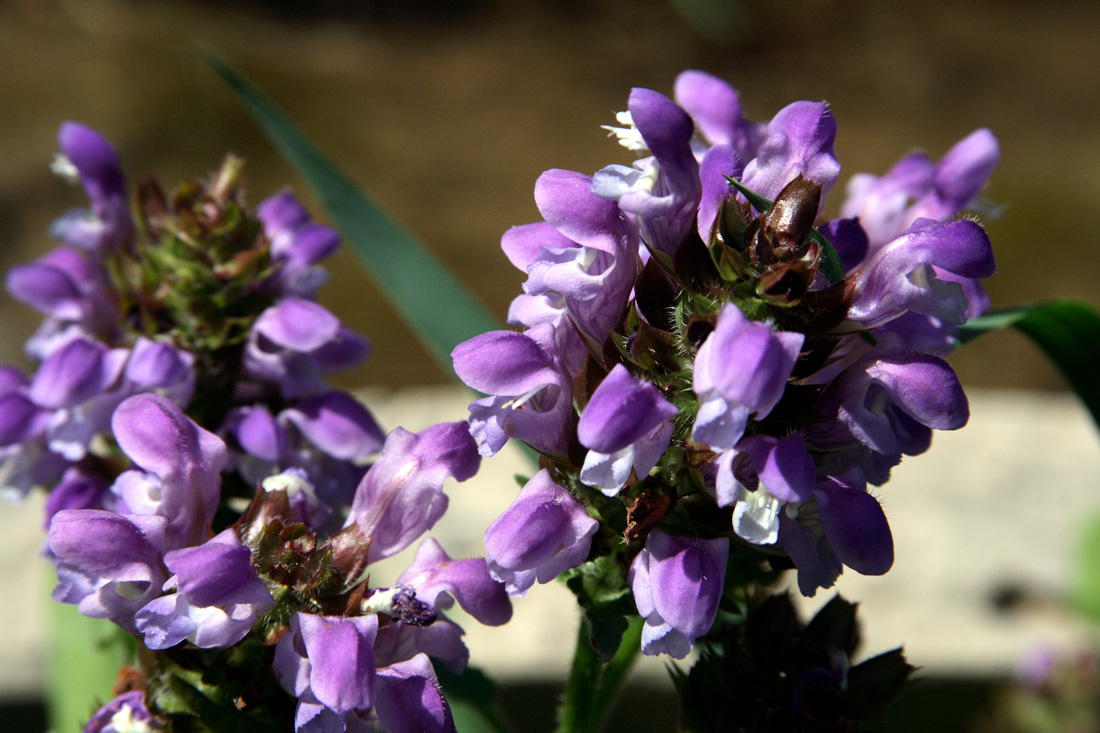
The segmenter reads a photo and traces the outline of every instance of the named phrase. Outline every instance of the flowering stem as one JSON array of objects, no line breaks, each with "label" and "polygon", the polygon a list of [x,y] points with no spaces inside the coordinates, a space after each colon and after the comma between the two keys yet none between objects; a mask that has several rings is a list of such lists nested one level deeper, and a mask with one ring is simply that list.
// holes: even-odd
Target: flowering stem
[{"label": "flowering stem", "polygon": [[609,663],[603,664],[599,661],[588,637],[587,624],[583,619],[579,630],[573,663],[560,710],[560,717],[557,733],[590,733],[602,730],[613,710],[620,690],[640,649],[642,619],[636,616],[630,616],[618,651]]}]

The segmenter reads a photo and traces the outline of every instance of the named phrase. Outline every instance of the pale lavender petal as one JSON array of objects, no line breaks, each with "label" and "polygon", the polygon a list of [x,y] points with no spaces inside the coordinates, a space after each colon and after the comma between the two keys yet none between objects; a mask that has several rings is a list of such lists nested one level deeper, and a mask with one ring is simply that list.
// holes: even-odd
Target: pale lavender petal
[{"label": "pale lavender petal", "polygon": [[746,187],[768,199],[774,200],[785,186],[799,175],[822,185],[822,199],[838,178],[840,167],[833,150],[837,127],[835,119],[824,102],[818,103],[803,101],[789,105],[779,112],[768,125],[767,139],[760,148],[757,157],[746,165],[742,182]]},{"label": "pale lavender petal", "polygon": [[383,431],[366,408],[351,396],[342,392],[329,392],[322,395],[304,398],[280,413],[280,417],[293,423],[309,441],[329,455],[342,460],[350,460],[365,457],[377,452],[382,446],[384,439]]},{"label": "pale lavender petal", "polygon": [[581,444],[589,449],[604,453],[614,453],[640,440],[662,423],[668,421],[678,413],[677,408],[666,400],[655,386],[646,381],[633,377],[624,365],[618,363],[604,379],[593,393],[577,425],[577,435]]},{"label": "pale lavender petal", "polygon": [[409,660],[381,668],[377,672],[377,687],[376,710],[381,724],[388,733],[453,733],[455,729],[453,718],[431,662],[426,654],[418,654]]},{"label": "pale lavender petal", "polygon": [[591,546],[591,538],[600,524],[588,515],[583,506],[567,491],[553,482],[548,471],[543,468],[528,482],[509,508],[490,525],[485,534],[485,544],[488,554],[487,562],[491,576],[504,583],[513,597],[522,597],[534,582],[546,583],[568,569],[579,565],[586,560]]},{"label": "pale lavender petal", "polygon": [[355,522],[366,536],[372,539],[368,558],[372,562],[398,552],[435,524],[445,511],[448,500],[441,489],[448,476],[462,482],[476,473],[480,460],[476,445],[465,423],[442,423],[415,434],[397,427],[386,439],[381,456],[364,477],[356,493],[346,524]]}]

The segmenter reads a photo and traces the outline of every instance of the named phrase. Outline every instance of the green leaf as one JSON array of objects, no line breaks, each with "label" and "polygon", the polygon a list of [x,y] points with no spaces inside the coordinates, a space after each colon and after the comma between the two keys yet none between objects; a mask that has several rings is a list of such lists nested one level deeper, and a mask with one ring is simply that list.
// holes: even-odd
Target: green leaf
[{"label": "green leaf", "polygon": [[455,346],[477,335],[503,327],[449,271],[407,230],[351,179],[328,157],[257,87],[216,53],[208,49],[203,51],[207,60],[230,86],[276,148],[306,181],[374,278],[375,282],[447,373],[452,373],[451,352]]},{"label": "green leaf", "polygon": [[[837,252],[830,242],[815,228],[810,231],[809,238],[817,242],[822,249],[821,271],[832,285],[844,279],[844,270]],[[744,195],[749,202],[758,212],[763,213],[772,207],[774,202],[758,194],[732,178],[727,178],[731,185]]]},{"label": "green leaf", "polygon": [[1067,299],[1020,306],[994,311],[969,321],[959,329],[957,337],[960,344],[966,343],[983,334],[1011,326],[1030,337],[1047,355],[1061,371],[1100,427],[1100,380],[1098,376],[1098,356],[1100,352],[1100,314],[1094,306],[1081,301]]},{"label": "green leaf", "polygon": [[623,684],[639,652],[643,622],[640,617],[633,616],[629,619],[619,650],[607,664],[601,663],[589,641],[589,634],[583,621],[577,637],[574,659],[560,708],[557,733],[588,733],[603,730],[614,709]]}]

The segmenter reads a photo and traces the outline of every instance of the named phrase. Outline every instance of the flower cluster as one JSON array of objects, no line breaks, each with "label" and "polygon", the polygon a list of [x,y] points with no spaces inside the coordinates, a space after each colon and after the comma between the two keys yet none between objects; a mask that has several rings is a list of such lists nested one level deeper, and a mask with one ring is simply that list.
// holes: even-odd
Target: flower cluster
[{"label": "flower cluster", "polygon": [[881,505],[867,485],[882,485],[902,458],[928,449],[933,431],[960,429],[968,419],[968,402],[952,369],[942,358],[952,347],[957,327],[989,305],[979,282],[996,270],[990,242],[978,222],[956,216],[975,200],[999,158],[997,142],[986,129],[964,138],[939,162],[911,154],[884,176],[852,176],[839,219],[823,217],[825,196],[838,180],[840,165],[834,154],[836,122],[826,103],[795,101],[764,124],[745,120],[736,91],[711,75],[689,70],[675,80],[675,101],[650,89],[634,89],[610,133],[639,156],[631,166],[611,165],[592,175],[549,169],[535,183],[535,200],[544,221],[512,228],[501,239],[505,255],[528,277],[509,311],[509,322],[522,330],[484,333],[453,350],[454,370],[467,385],[487,395],[470,405],[470,428],[483,456],[492,456],[512,437],[539,451],[542,469],[486,534],[489,568],[514,596],[590,559],[612,556],[645,621],[642,651],[683,657],[716,620],[730,552],[749,550],[781,567],[794,565],[803,594],[832,586],[844,566],[864,574],[884,574],[894,562],[891,532]]},{"label": "flower cluster", "polygon": [[[404,549],[435,524],[448,506],[442,487],[449,477],[462,482],[476,473],[481,458],[465,423],[443,423],[414,434],[399,428],[386,436],[362,403],[325,383],[325,375],[365,359],[369,345],[313,299],[327,275],[319,263],[339,245],[336,231],[315,222],[291,192],[280,193],[251,210],[242,201],[241,160],[230,156],[206,182],[187,181],[167,194],[153,180],[138,184],[131,206],[115,149],[97,133],[77,123],[61,127],[57,171],[82,183],[92,207],[64,215],[50,229],[62,246],[8,274],[7,290],[46,317],[26,347],[38,370],[29,378],[10,366],[0,369],[0,479],[6,492],[20,497],[36,487],[47,491],[47,554],[57,569],[55,600],[76,605],[85,616],[109,620],[144,641],[141,669],[124,674],[121,695],[94,715],[86,731],[171,729],[174,714],[201,719],[220,704],[230,728],[233,716],[249,716],[255,725],[281,729],[293,718],[296,730],[454,730],[430,657],[460,672],[468,658],[460,628],[443,614],[456,601],[481,623],[504,624],[511,616],[510,599],[481,559],[452,559],[433,539],[423,541],[412,565],[389,587],[370,586],[364,576],[370,564]],[[205,679],[218,673],[216,690]]]}]

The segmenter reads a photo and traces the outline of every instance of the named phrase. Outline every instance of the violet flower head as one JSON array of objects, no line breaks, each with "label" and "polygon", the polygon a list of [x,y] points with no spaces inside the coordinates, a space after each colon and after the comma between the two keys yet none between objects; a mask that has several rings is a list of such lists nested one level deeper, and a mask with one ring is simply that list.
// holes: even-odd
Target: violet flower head
[{"label": "violet flower head", "polygon": [[380,457],[366,474],[357,490],[346,525],[357,524],[362,534],[371,540],[367,562],[373,562],[399,552],[434,525],[445,511],[448,501],[442,490],[443,482],[450,477],[462,482],[475,474],[481,462],[477,447],[465,423],[439,423],[419,433],[412,433],[397,427],[387,438]]},{"label": "violet flower head", "polygon": [[749,321],[735,304],[726,304],[719,313],[717,325],[700,348],[695,359],[693,388],[699,400],[699,410],[692,433],[692,439],[707,444],[716,451],[729,451],[744,433],[750,415],[755,413],[758,418],[766,417],[781,398],[804,340],[803,334],[773,331],[768,324]]},{"label": "violet flower head", "polygon": [[488,555],[486,562],[493,578],[504,583],[508,593],[514,597],[521,597],[537,582],[546,584],[566,570],[576,567],[586,560],[591,547],[592,537],[600,525],[571,494],[552,480],[548,471],[544,468],[528,481],[510,507],[489,525],[485,535],[485,544]]},{"label": "violet flower head", "polygon": [[378,629],[378,617],[373,615],[343,618],[297,613],[290,619],[290,629],[275,646],[274,671],[284,689],[298,699],[295,720],[295,731],[320,731],[371,730],[365,726],[366,717],[375,701],[376,670],[372,648]]},{"label": "violet flower head", "polygon": [[672,419],[679,411],[666,400],[655,386],[632,376],[624,365],[617,364],[592,395],[578,423],[577,433],[580,443],[589,450],[580,473],[582,482],[596,487],[609,496],[615,495],[626,483],[632,471],[642,479],[654,468],[671,441],[673,430]]},{"label": "violet flower head", "polygon": [[756,544],[774,544],[778,538],[780,515],[786,505],[800,503],[809,499],[814,486],[815,476],[815,464],[800,435],[790,435],[782,439],[768,435],[761,434],[744,438],[734,449],[722,454],[718,459],[716,482],[716,500],[719,506],[726,506],[736,501],[733,517],[733,530],[739,537]]},{"label": "violet flower head", "polygon": [[440,610],[447,610],[456,600],[463,609],[483,624],[495,626],[505,624],[512,616],[512,605],[503,585],[491,577],[484,559],[476,558],[457,560],[450,557],[434,538],[425,538],[419,547],[413,562],[397,579],[396,584],[414,589],[418,599]]},{"label": "violet flower head", "polygon": [[82,730],[82,733],[154,733],[162,728],[161,724],[149,711],[146,704],[145,693],[138,689],[119,695],[96,711]]},{"label": "violet flower head", "polygon": [[146,646],[151,649],[165,649],[187,640],[199,648],[229,647],[243,639],[261,614],[274,606],[274,600],[252,566],[250,549],[241,545],[235,531],[230,527],[202,545],[171,551],[164,556],[164,564],[173,575],[164,585],[164,591],[173,590],[177,592],[153,600],[137,612],[135,619],[137,631],[144,634]]},{"label": "violet flower head", "polygon": [[561,356],[557,351],[552,324],[542,324],[522,333],[503,331],[485,333],[457,346],[452,353],[456,375],[470,387],[491,396],[471,402],[470,430],[477,441],[479,452],[486,457],[495,455],[510,437],[522,440],[541,450],[564,453],[568,445],[568,432],[572,426],[572,386],[570,376],[562,369]]},{"label": "violet flower head", "polygon": [[55,171],[82,184],[92,206],[91,211],[71,211],[53,224],[50,231],[51,235],[74,246],[97,253],[102,253],[128,246],[134,232],[125,191],[125,181],[121,172],[117,153],[108,141],[91,128],[78,123],[65,122],[58,131],[58,144],[61,152],[52,167]]},{"label": "violet flower head", "polygon": [[636,88],[631,91],[627,112],[618,114],[617,120],[623,127],[604,126],[628,149],[640,152],[651,151],[653,156],[636,161],[634,168],[618,165],[607,166],[593,176],[592,191],[603,198],[617,201],[622,210],[638,217],[645,241],[651,249],[672,256],[694,225],[701,192],[698,164],[690,147],[695,125],[687,112],[663,95],[650,89]]},{"label": "violet flower head", "polygon": [[162,594],[161,587],[168,577],[162,562],[165,545],[166,519],[151,515],[122,515],[102,510],[60,510],[51,520],[47,542],[59,581],[51,596],[55,601],[77,605],[80,613],[91,618],[107,618],[131,633],[136,633],[134,616],[146,603]]},{"label": "violet flower head", "polygon": [[434,669],[427,655],[419,654],[406,661],[397,663],[377,669],[375,710],[380,724],[387,733],[454,733],[455,726],[449,706],[443,694]]},{"label": "violet flower head", "polygon": [[636,557],[631,566],[628,579],[632,589],[639,614],[646,620],[642,635],[642,652],[648,655],[666,654],[677,659],[683,659],[693,648],[695,640],[709,631],[715,620],[724,585],[725,572],[729,551],[729,538],[722,537],[709,540],[686,536],[671,536],[659,529],[652,529],[648,535],[645,547]]},{"label": "violet flower head", "polygon": [[220,500],[221,474],[227,463],[227,451],[221,439],[193,423],[172,401],[158,395],[146,393],[128,398],[117,408],[112,419],[112,429],[120,447],[140,469],[127,471],[117,478],[112,490],[132,512],[165,517],[168,521],[166,532],[166,548],[171,550],[203,543],[208,538],[209,527]]}]

